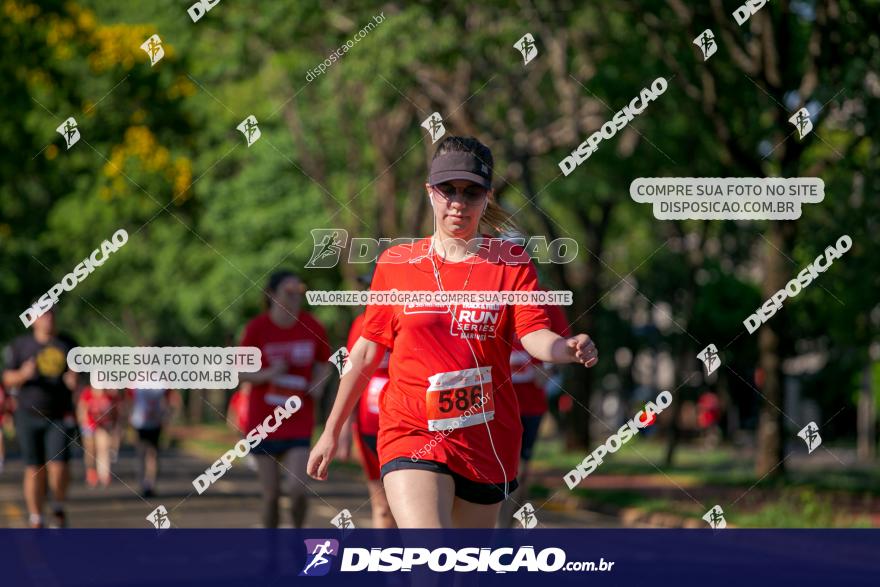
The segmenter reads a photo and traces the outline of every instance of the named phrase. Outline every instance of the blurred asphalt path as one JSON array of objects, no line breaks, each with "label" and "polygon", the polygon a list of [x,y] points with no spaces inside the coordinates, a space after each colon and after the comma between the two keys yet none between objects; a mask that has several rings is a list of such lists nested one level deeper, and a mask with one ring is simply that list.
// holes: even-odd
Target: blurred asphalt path
[{"label": "blurred asphalt path", "polygon": [[[186,528],[257,528],[260,520],[259,489],[256,473],[240,460],[217,482],[200,495],[195,492],[191,481],[210,465],[210,461],[176,449],[165,450],[160,457],[160,476],[156,497],[145,499],[140,496],[136,476],[135,451],[130,447],[123,448],[113,469],[113,483],[107,488],[89,488],[86,484],[81,448],[76,448],[72,462],[72,476],[66,508],[69,528],[151,528],[150,524],[145,518],[160,504],[165,506],[173,527]],[[306,526],[310,528],[331,528],[330,520],[344,507],[351,512],[356,527],[370,528],[370,508],[366,486],[359,468],[351,465],[333,466],[328,482],[311,481],[310,505]],[[9,454],[5,469],[0,475],[0,528],[25,528],[27,524],[26,510],[21,489],[23,465],[16,454]],[[537,512],[540,527],[618,527],[622,524],[616,517],[587,511],[574,511],[551,502]],[[291,527],[288,501],[282,496],[281,507],[282,527]],[[532,498],[533,505],[538,509],[545,500]],[[48,505],[43,515],[49,515]]]}]

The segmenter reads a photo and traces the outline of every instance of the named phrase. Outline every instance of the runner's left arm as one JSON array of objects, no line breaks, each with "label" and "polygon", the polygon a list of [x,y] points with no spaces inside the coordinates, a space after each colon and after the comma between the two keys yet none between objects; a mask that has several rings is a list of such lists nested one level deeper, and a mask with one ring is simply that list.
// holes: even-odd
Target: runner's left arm
[{"label": "runner's left arm", "polygon": [[555,363],[568,363],[572,362],[581,363],[588,367],[594,366],[598,360],[598,352],[594,343],[587,334],[579,334],[568,338],[564,338],[548,329],[541,329],[529,333],[521,337],[521,341],[526,351],[532,356],[540,360]]}]

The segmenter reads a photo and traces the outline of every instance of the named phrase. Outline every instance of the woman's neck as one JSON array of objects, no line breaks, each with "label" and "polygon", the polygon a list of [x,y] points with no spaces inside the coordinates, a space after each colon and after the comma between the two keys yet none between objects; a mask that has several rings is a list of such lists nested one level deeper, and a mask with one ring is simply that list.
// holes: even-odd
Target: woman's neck
[{"label": "woman's neck", "polygon": [[476,232],[466,238],[461,238],[448,235],[438,231],[432,236],[433,246],[440,257],[451,262],[457,262],[463,260],[477,252],[482,236]]},{"label": "woman's neck", "polygon": [[41,344],[45,344],[49,342],[53,337],[53,333],[50,331],[34,331],[33,335],[36,341]]}]

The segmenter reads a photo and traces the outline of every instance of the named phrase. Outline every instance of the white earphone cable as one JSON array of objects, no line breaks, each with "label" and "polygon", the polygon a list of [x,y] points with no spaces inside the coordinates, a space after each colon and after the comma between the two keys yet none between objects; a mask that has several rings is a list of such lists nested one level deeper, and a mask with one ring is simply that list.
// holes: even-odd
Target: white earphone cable
[{"label": "white earphone cable", "polygon": [[[485,411],[486,400],[483,399],[481,406],[481,412],[483,416],[483,422],[486,428],[489,438],[491,448],[501,470],[504,481],[504,499],[509,498],[509,484],[507,478],[506,471],[494,445],[494,441]],[[436,234],[436,216],[432,214],[434,230],[432,235],[428,252],[428,257],[431,263],[436,283],[439,291],[445,292],[440,279],[439,271],[434,261],[433,255],[434,247],[434,234]],[[477,371],[480,383],[481,397],[485,399],[485,392],[483,384],[483,380],[478,359],[469,339],[464,338],[473,358]],[[461,327],[452,310],[451,305],[447,304],[447,308],[453,322],[458,326],[461,332]],[[429,200],[433,209],[433,200],[429,193]],[[487,201],[484,210],[488,205],[488,199]]]}]

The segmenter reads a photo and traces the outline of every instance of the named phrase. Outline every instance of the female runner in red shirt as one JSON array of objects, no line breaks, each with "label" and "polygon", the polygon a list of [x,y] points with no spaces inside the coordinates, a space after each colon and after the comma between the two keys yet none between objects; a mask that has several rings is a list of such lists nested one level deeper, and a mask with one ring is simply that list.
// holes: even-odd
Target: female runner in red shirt
[{"label": "female runner in red shirt", "polygon": [[[324,432],[310,454],[307,472],[316,479],[326,479],[328,466],[337,449],[339,433],[387,348],[391,349],[390,384],[381,399],[378,450],[386,494],[396,523],[402,528],[494,527],[501,502],[515,489],[522,430],[517,402],[510,380],[509,356],[514,335],[519,336],[528,353],[540,360],[557,363],[576,362],[592,367],[598,361],[596,347],[585,333],[565,339],[549,330],[550,323],[543,308],[532,305],[489,306],[485,305],[425,307],[368,305],[361,336],[350,352],[351,369],[341,380],[339,391]],[[435,234],[412,244],[393,246],[380,256],[371,290],[509,290],[528,291],[538,289],[535,268],[521,247],[506,243],[500,248],[504,260],[490,259],[483,245],[470,255],[466,243],[484,235],[477,232],[481,221],[498,230],[509,224],[509,218],[492,198],[491,182],[493,161],[491,151],[474,137],[449,137],[441,141],[434,155],[426,188],[434,212]]]},{"label": "female runner in red shirt", "polygon": [[279,522],[279,502],[282,468],[287,479],[286,485],[291,502],[294,527],[301,528],[305,520],[307,503],[307,477],[305,471],[314,421],[314,397],[319,395],[331,367],[326,361],[331,353],[323,325],[301,308],[304,284],[296,274],[288,271],[280,271],[271,275],[265,291],[268,310],[246,324],[240,345],[260,347],[262,355],[262,369],[255,373],[240,373],[240,381],[251,384],[247,399],[245,434],[254,428],[293,394],[302,398],[302,407],[251,451],[255,457],[262,489],[262,522],[266,528],[276,528]]}]

